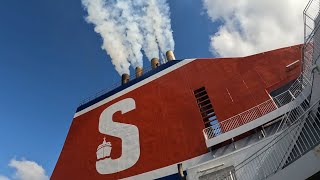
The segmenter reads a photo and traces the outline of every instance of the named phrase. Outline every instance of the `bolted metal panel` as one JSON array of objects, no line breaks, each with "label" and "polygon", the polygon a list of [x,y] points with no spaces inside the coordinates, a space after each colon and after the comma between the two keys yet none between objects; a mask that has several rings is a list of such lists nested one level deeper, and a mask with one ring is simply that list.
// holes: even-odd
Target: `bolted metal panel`
[{"label": "bolted metal panel", "polygon": [[170,50],[166,52],[166,56],[168,61],[175,60],[175,57],[173,51]]},{"label": "bolted metal panel", "polygon": [[159,65],[160,67],[159,60],[158,58],[152,58],[151,63],[152,69],[154,69],[158,67]]},{"label": "bolted metal panel", "polygon": [[122,85],[125,84],[129,82],[130,78],[129,74],[124,73],[123,75],[122,73]]},{"label": "bolted metal panel", "polygon": [[138,68],[137,66],[135,70],[136,72],[136,78],[140,77],[140,75],[141,77],[143,73],[143,69],[142,68],[138,66]]}]

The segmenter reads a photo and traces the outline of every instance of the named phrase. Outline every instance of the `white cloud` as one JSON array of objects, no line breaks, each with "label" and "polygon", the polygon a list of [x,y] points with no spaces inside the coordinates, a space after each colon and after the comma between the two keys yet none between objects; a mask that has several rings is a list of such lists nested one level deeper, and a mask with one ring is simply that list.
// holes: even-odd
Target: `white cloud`
[{"label": "white cloud", "polygon": [[8,177],[0,175],[0,180],[10,180]]},{"label": "white cloud", "polygon": [[[12,179],[23,180],[49,180],[48,176],[45,173],[45,171],[42,166],[41,166],[35,162],[22,159],[23,160],[20,160],[12,159],[8,165],[16,170],[12,177],[14,178]],[[8,177],[0,175],[0,180],[10,180]]]},{"label": "white cloud", "polygon": [[212,21],[221,21],[222,25],[219,27],[218,31],[210,37],[210,49],[212,53],[218,56],[244,56],[281,47],[303,43],[303,10],[309,0],[235,0],[203,0],[203,5],[208,15]]}]

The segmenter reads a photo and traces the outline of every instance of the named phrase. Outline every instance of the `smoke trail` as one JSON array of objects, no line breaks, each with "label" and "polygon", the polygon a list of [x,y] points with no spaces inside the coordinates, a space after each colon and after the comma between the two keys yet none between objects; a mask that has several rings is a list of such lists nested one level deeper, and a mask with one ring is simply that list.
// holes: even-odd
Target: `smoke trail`
[{"label": "smoke trail", "polygon": [[133,66],[134,68],[138,66],[142,67],[143,63],[143,56],[141,50],[144,51],[148,59],[155,57],[159,57],[159,50],[163,53],[170,49],[174,50],[174,42],[171,28],[170,13],[169,7],[166,0],[86,0],[82,0],[82,4],[89,14],[86,18],[87,22],[95,25],[95,32],[99,33],[103,39],[103,43],[102,48],[105,49],[110,56],[115,67],[118,73],[121,74],[125,73],[129,74],[129,67]]},{"label": "smoke trail", "polygon": [[143,19],[143,31],[145,39],[145,45],[144,49],[147,57],[151,59],[154,57],[159,57],[159,47],[162,54],[163,54],[168,50],[174,50],[174,43],[173,36],[171,28],[170,11],[169,6],[165,0],[147,0],[145,6],[146,6]]},{"label": "smoke trail", "polygon": [[95,25],[95,31],[101,35],[103,39],[103,43],[102,48],[105,49],[112,59],[112,62],[119,74],[128,73],[129,75],[129,68],[130,64],[137,66],[142,63],[142,56],[141,49],[143,38],[140,33],[137,21],[136,22],[137,17],[132,14],[132,5],[130,1],[125,1],[125,0],[114,2],[115,1],[95,0],[82,0],[83,5],[84,5],[88,12],[87,21]]},{"label": "smoke trail", "polygon": [[153,9],[154,9],[154,14],[153,14],[155,31],[155,35],[158,41],[159,46],[162,53],[164,53],[168,50],[174,50],[174,42],[171,28],[170,11],[169,7],[166,1],[164,0],[150,0],[149,3],[149,7]]},{"label": "smoke trail", "polygon": [[116,69],[119,73],[128,73],[130,64],[128,60],[129,55],[124,41],[123,34],[124,33],[122,27],[117,25],[115,17],[117,13],[119,13],[117,9],[114,9],[114,11],[109,11],[110,8],[106,2],[101,0],[81,0],[88,13],[86,20],[94,24],[95,26],[95,31],[101,35],[103,39],[103,43],[102,48],[105,49],[110,56],[114,65]]},{"label": "smoke trail", "polygon": [[122,27],[125,31],[125,36],[123,37],[125,41],[126,47],[129,52],[129,61],[130,63],[133,67],[142,66],[142,60],[143,56],[141,52],[141,50],[143,42],[143,37],[141,31],[140,33],[139,25],[140,17],[138,13],[133,11],[135,10],[134,9],[139,7],[139,4],[134,5],[131,1],[125,0],[118,0],[116,3],[116,8],[121,9],[119,10],[123,13],[118,17],[114,17],[119,19],[118,20],[118,25]]}]

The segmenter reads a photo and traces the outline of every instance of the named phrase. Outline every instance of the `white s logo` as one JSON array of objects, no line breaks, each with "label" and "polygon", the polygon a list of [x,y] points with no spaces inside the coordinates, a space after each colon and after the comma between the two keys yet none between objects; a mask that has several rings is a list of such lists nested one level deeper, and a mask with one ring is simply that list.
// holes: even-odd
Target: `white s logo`
[{"label": "white s logo", "polygon": [[135,109],[136,107],[134,99],[130,98],[127,98],[116,103],[110,106],[104,110],[100,116],[99,123],[99,132],[103,134],[120,138],[122,141],[122,150],[121,157],[114,159],[108,158],[96,161],[96,170],[101,174],[110,174],[125,170],[133,166],[138,160],[140,156],[139,131],[135,125],[114,122],[112,118],[114,113],[120,110],[122,114],[124,114]]}]

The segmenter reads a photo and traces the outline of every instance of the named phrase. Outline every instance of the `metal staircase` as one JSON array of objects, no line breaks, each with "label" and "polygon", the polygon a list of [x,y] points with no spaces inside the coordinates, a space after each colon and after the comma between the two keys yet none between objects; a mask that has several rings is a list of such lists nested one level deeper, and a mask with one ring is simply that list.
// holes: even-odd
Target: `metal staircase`
[{"label": "metal staircase", "polygon": [[306,110],[304,110],[305,103],[300,104],[295,113],[290,116],[290,124],[283,130],[275,134],[273,139],[265,146],[252,155],[244,161],[235,166],[232,174],[220,174],[220,179],[230,179],[231,176],[237,179],[250,180],[259,180],[266,179],[277,173],[279,171],[286,167],[312,149],[316,146],[320,144],[320,111],[319,100]]},{"label": "metal staircase", "polygon": [[[234,170],[232,172],[232,177],[236,177],[236,179],[253,180],[260,180],[269,178],[287,167],[320,144],[320,85],[320,61],[318,62],[320,58],[320,0],[310,0],[307,5],[304,11],[304,28],[305,32],[304,36],[302,71],[299,85],[293,88],[295,93],[289,95],[295,98],[301,95],[308,95],[301,104],[296,99],[292,100],[297,103],[295,108],[283,116],[280,124],[272,138],[267,144],[240,163],[234,166]],[[221,174],[220,179],[230,179],[231,176],[229,171],[229,174]],[[283,104],[282,99],[287,100],[287,98],[283,98],[281,99],[274,99],[278,106]],[[307,85],[310,91],[306,93],[302,93],[302,91],[307,91]],[[289,97],[288,93],[281,96],[285,97]]]},{"label": "metal staircase", "polygon": [[[190,177],[199,177],[199,179],[214,179],[225,180],[229,179],[246,180],[279,179],[283,179],[283,177],[298,178],[294,176],[287,176],[288,172],[299,176],[296,171],[301,169],[296,169],[297,163],[302,170],[310,161],[317,168],[308,167],[302,173],[309,173],[310,176],[320,170],[320,160],[309,160],[317,155],[311,152],[320,144],[320,48],[320,0],[310,0],[307,5],[303,13],[304,23],[304,42],[302,52],[302,62],[301,75],[292,85],[287,91],[272,98],[272,106],[268,106],[268,110],[264,115],[269,115],[280,107],[285,107],[289,109],[282,113],[280,117],[275,118],[269,128],[272,132],[262,141],[244,149],[239,149],[236,153],[214,160],[190,169]],[[227,120],[220,124],[221,131],[217,135],[211,127],[205,129],[204,134],[207,141],[214,138],[218,138],[226,133],[243,125],[243,120],[253,121],[257,119],[262,105],[259,105]],[[204,173],[204,170],[196,171],[200,166],[208,172]],[[300,178],[306,178],[309,176],[301,176]]]},{"label": "metal staircase", "polygon": [[[316,144],[317,143],[313,143],[317,141],[317,136],[313,136],[316,134],[318,135],[319,134],[318,127],[320,127],[320,123],[319,118],[320,120],[319,108],[317,112],[318,113],[311,112],[303,127],[296,141],[296,142],[292,148],[292,149],[288,155],[285,162],[282,164],[282,168],[284,168],[290,164],[292,162],[298,158],[299,158],[298,154],[302,152],[307,151],[308,145],[310,146],[311,145],[304,143],[307,142],[312,142],[312,144]],[[313,132],[308,132],[308,131],[312,131]]]}]

